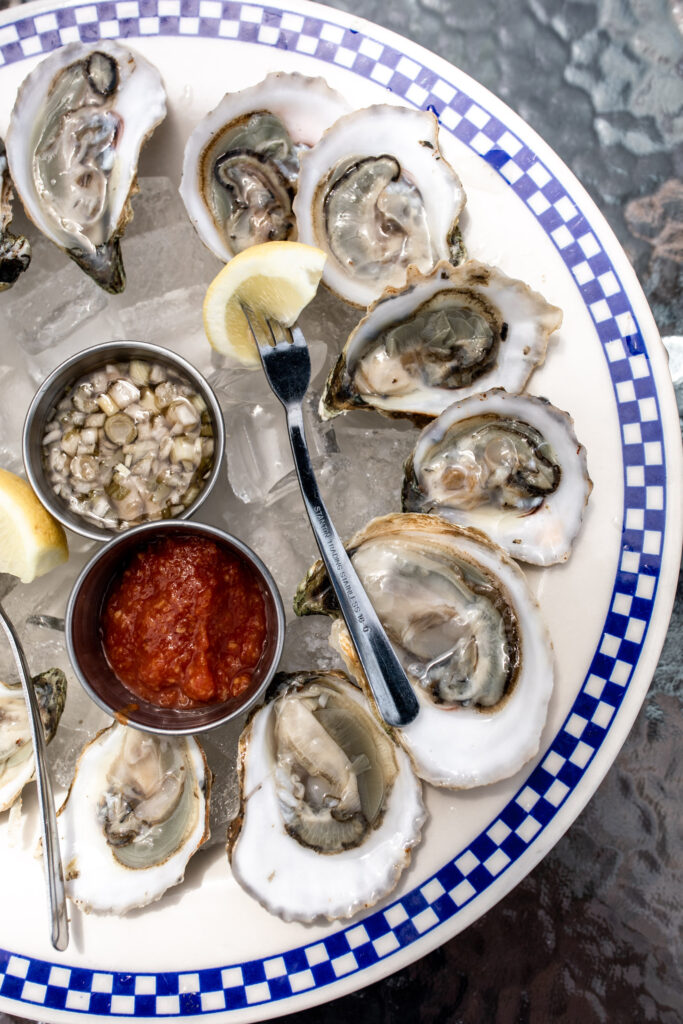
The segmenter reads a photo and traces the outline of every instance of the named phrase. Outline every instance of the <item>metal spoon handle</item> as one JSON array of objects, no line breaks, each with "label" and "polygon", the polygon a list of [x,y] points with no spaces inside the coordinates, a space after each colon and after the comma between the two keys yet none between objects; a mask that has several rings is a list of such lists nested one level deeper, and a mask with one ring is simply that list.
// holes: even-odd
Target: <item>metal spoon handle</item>
[{"label": "metal spoon handle", "polygon": [[51,943],[58,951],[66,950],[69,937],[63,874],[58,839],[56,818],[52,788],[46,757],[46,746],[40,712],[23,648],[12,623],[0,604],[0,622],[6,634],[19,671],[26,704],[34,752],[40,812],[44,862],[51,922]]},{"label": "metal spoon handle", "polygon": [[286,406],[290,442],[305,507],[321,554],[341,610],[381,716],[391,726],[405,726],[417,716],[419,706],[413,690],[347,554],[320,495],[312,467],[305,437],[300,406]]}]

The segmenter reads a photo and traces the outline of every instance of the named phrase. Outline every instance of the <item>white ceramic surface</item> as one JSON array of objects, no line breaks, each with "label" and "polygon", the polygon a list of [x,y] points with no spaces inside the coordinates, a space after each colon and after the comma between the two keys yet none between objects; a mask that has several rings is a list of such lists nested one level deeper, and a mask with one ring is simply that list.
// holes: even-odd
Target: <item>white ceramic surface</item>
[{"label": "white ceramic surface", "polygon": [[57,5],[45,0],[0,15],[0,136],[4,133],[17,86],[36,62],[38,50],[82,36],[129,34],[130,44],[158,65],[168,89],[171,113],[143,156],[143,172],[180,178],[183,144],[196,122],[230,89],[244,88],[276,69],[322,75],[355,106],[387,101],[434,107],[441,117],[443,149],[460,174],[468,196],[464,232],[470,255],[520,277],[564,310],[564,323],[530,389],[573,414],[577,435],[586,446],[594,487],[581,536],[568,565],[527,572],[554,641],[558,677],[539,756],[513,778],[480,791],[454,793],[425,787],[430,818],[422,844],[398,889],[385,904],[347,924],[306,927],[274,919],[235,885],[220,846],[191,865],[185,883],[152,907],[121,919],[72,914],[72,943],[63,955],[49,946],[40,862],[34,858],[35,807],[30,796],[18,841],[11,843],[6,814],[0,822],[0,1009],[46,1021],[117,1019],[169,1016],[175,1020],[249,1021],[265,1019],[337,997],[402,967],[456,934],[497,902],[544,856],[583,808],[617,754],[645,695],[665,634],[676,585],[681,545],[681,460],[679,424],[663,348],[633,270],[598,210],[571,173],[525,123],[483,88],[440,59],[384,29],[319,6],[294,0],[270,5],[162,0]]}]

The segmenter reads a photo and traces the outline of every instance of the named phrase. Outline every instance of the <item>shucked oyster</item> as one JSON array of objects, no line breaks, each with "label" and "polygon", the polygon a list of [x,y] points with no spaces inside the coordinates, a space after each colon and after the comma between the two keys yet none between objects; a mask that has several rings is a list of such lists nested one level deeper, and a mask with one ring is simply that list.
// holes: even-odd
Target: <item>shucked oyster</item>
[{"label": "shucked oyster", "polygon": [[585,448],[577,441],[570,417],[544,399],[526,395],[511,395],[498,388],[451,405],[423,430],[406,465],[402,497],[404,512],[433,512],[454,523],[480,528],[517,560],[542,565],[566,561],[580,526],[592,484],[587,471]]},{"label": "shucked oyster", "polygon": [[341,673],[329,672],[277,676],[267,703],[251,718],[240,739],[240,773],[241,809],[229,832],[228,851],[233,873],[238,882],[270,911],[288,920],[308,921],[348,917],[378,901],[395,886],[419,838],[425,816],[420,787],[405,753],[395,745],[371,714],[362,692]]},{"label": "shucked oyster", "polygon": [[340,118],[311,150],[302,156],[298,191],[294,206],[301,241],[321,248],[328,256],[322,279],[333,292],[355,306],[366,307],[379,298],[386,287],[400,287],[405,281],[407,268],[413,264],[426,274],[441,259],[459,261],[463,256],[457,224],[466,196],[455,172],[441,155],[438,146],[438,122],[432,113],[403,107],[376,105]]},{"label": "shucked oyster", "polygon": [[522,282],[509,277],[497,269],[472,260],[454,268],[443,261],[426,277],[411,268],[404,288],[390,289],[374,304],[349,337],[329,377],[321,402],[321,415],[328,418],[344,410],[370,408],[389,416],[406,416],[420,421],[437,415],[455,401],[493,387],[502,387],[511,393],[523,390],[531,373],[545,358],[549,335],[561,325],[562,313]]},{"label": "shucked oyster", "polygon": [[58,813],[58,828],[68,896],[83,909],[121,914],[159,899],[169,887],[182,881],[189,857],[208,839],[208,804],[211,778],[202,749],[193,737],[164,737],[148,734],[115,723],[101,732],[82,750],[67,798]]},{"label": "shucked oyster", "polygon": [[180,193],[190,218],[204,244],[224,261],[253,244],[278,240],[296,240],[297,231],[292,205],[297,186],[300,154],[316,142],[326,128],[349,109],[347,102],[320,78],[309,78],[299,74],[278,72],[269,75],[257,85],[225,96],[218,106],[198,124],[186,144]]},{"label": "shucked oyster", "polygon": [[9,233],[9,225],[12,219],[12,186],[8,168],[4,142],[0,138],[0,291],[4,291],[13,285],[22,272],[26,270],[30,262],[31,254],[31,246],[27,239],[22,236],[15,237]]},{"label": "shucked oyster", "polygon": [[[23,690],[20,685],[10,686],[0,681],[0,812],[10,807],[19,796],[24,786],[34,778],[35,766],[30,728]],[[32,682],[38,701],[46,742],[50,742],[55,733],[66,702],[66,679],[62,670],[54,668],[33,677]]]},{"label": "shucked oyster", "polygon": [[7,155],[14,184],[27,213],[41,231],[63,250],[105,290],[115,293],[124,289],[125,281],[119,240],[132,216],[130,197],[137,189],[137,170],[140,148],[166,113],[166,97],[159,72],[145,59],[109,39],[93,45],[73,43],[53,52],[32,71],[19,89],[6,139]]},{"label": "shucked oyster", "polygon": [[[553,683],[553,665],[550,643],[533,597],[518,566],[479,531],[463,529],[434,516],[403,513],[374,519],[346,545],[354,566],[418,697],[420,709],[416,719],[395,734],[412,758],[418,775],[433,785],[466,788],[494,782],[512,775],[537,752]],[[294,610],[299,614],[324,613],[335,617],[330,644],[339,650],[353,675],[370,691],[322,563],[317,562],[297,591]]]}]

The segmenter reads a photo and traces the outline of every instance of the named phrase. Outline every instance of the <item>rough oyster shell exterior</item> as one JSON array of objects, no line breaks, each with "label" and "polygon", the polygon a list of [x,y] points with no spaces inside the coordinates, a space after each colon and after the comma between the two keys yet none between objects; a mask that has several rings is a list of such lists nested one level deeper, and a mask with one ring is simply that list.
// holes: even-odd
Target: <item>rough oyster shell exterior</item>
[{"label": "rough oyster shell exterior", "polygon": [[[9,808],[19,797],[25,785],[35,778],[35,766],[30,727],[22,687],[17,685],[11,687],[0,681],[0,812]],[[55,734],[66,703],[67,684],[65,674],[55,667],[33,677],[32,682],[39,706],[46,742],[50,742]]]},{"label": "rough oyster shell exterior", "polygon": [[[321,416],[328,418],[351,409],[373,409],[389,417],[407,417],[422,425],[454,402],[490,388],[502,387],[513,394],[522,391],[534,369],[544,362],[550,335],[561,326],[562,312],[522,282],[509,277],[496,268],[471,260],[456,267],[442,261],[427,276],[410,267],[405,285],[399,288],[390,288],[373,304],[349,337],[328,379],[320,404]],[[449,362],[451,355],[447,349],[441,380],[436,384],[412,369],[406,374],[403,360],[387,353],[382,339],[385,333],[405,324],[422,311],[434,309],[435,302],[446,308],[451,303],[456,311],[464,309],[474,314],[479,324],[490,325],[491,350],[480,370],[476,365],[468,370],[468,383],[460,384],[451,374]],[[420,365],[420,347],[428,343],[419,336],[409,359],[414,366]],[[442,342],[437,339],[435,358],[441,359]],[[377,365],[371,372],[365,367],[368,360],[375,360]],[[376,370],[387,387],[378,387]],[[461,354],[456,352],[456,367]]]},{"label": "rough oyster shell exterior", "polygon": [[[202,748],[194,737],[163,737],[142,733],[115,722],[97,734],[81,751],[70,788],[57,816],[59,839],[64,867],[66,895],[85,911],[121,914],[158,900],[168,888],[182,882],[189,857],[209,838],[209,804],[211,777]],[[130,735],[148,743],[155,750],[171,749],[182,784],[176,807],[168,817],[141,834],[135,856],[123,859],[117,853],[117,844],[109,842],[102,821],[102,809],[112,786],[119,785],[109,775]],[[135,844],[124,836],[123,846]],[[149,795],[152,800],[160,790],[156,789]],[[162,834],[164,827],[171,832]]]},{"label": "rough oyster shell exterior", "polygon": [[12,219],[12,206],[13,190],[7,162],[4,142],[0,138],[0,292],[6,290],[12,286],[23,271],[27,270],[31,257],[31,245],[24,236],[13,236],[9,231],[9,225]]},{"label": "rough oyster shell exterior", "polygon": [[[437,787],[469,788],[492,783],[513,775],[537,752],[553,687],[554,665],[551,643],[535,600],[518,565],[479,530],[465,529],[434,516],[400,512],[375,519],[353,536],[345,547],[358,570],[358,553],[366,546],[386,543],[403,547],[408,561],[414,556],[419,565],[423,555],[439,563],[439,574],[447,573],[450,562],[461,575],[459,566],[470,564],[482,576],[494,581],[498,594],[496,601],[506,603],[516,621],[513,657],[515,664],[506,691],[495,707],[440,705],[432,700],[417,678],[397,640],[385,624],[421,705],[416,720],[396,731],[397,738],[411,756],[418,776]],[[329,643],[340,652],[351,674],[358,680],[372,703],[371,692],[338,608],[332,587],[320,560],[313,565],[295,593],[294,607],[298,615],[321,613],[334,617]],[[422,613],[418,595],[411,588],[411,598],[401,597],[400,607],[419,624]],[[367,589],[369,580],[360,569],[360,580]],[[442,594],[436,592],[437,602],[443,606]],[[424,574],[424,561],[418,570]]]},{"label": "rough oyster shell exterior", "polygon": [[[260,83],[236,92],[227,93],[215,109],[199,122],[186,143],[180,192],[188,214],[202,242],[220,259],[227,262],[238,250],[233,247],[222,226],[218,224],[206,192],[207,160],[217,158],[216,147],[222,137],[237,125],[244,125],[251,116],[266,113],[274,116],[283,126],[295,151],[291,156],[291,166],[281,170],[274,169],[271,176],[279,181],[284,201],[291,213],[291,202],[297,187],[298,171],[298,153],[314,145],[329,126],[349,109],[349,104],[320,77],[313,78],[296,73],[275,72],[270,74]],[[281,236],[289,240],[297,240],[296,224]],[[253,158],[268,163],[263,153],[253,152]],[[263,236],[258,241],[273,240]],[[254,216],[262,215],[255,209]]]},{"label": "rough oyster shell exterior", "polygon": [[[363,309],[378,299],[386,288],[402,286],[410,263],[417,265],[422,272],[429,272],[439,260],[462,259],[462,246],[457,223],[465,203],[465,194],[458,176],[438,148],[438,121],[431,112],[382,104],[358,110],[339,119],[310,151],[302,155],[298,190],[294,205],[300,241],[320,248],[328,254],[322,281],[342,299]],[[366,258],[364,273],[359,273],[359,255],[346,254],[346,242],[337,244],[330,223],[333,205],[342,207],[338,216],[348,240],[361,245]],[[356,170],[377,163],[378,175],[369,174],[367,181]],[[423,239],[419,246],[411,244],[418,231]]]},{"label": "rough oyster shell exterior", "polygon": [[30,219],[106,291],[117,294],[126,286],[119,241],[133,215],[130,200],[137,190],[137,170],[141,147],[166,115],[166,96],[159,72],[144,58],[112,40],[101,40],[95,44],[71,43],[51,53],[28,75],[18,90],[6,139],[8,161],[15,188]]},{"label": "rough oyster shell exterior", "polygon": [[[588,473],[586,451],[576,438],[571,417],[544,399],[528,395],[512,395],[501,389],[494,389],[451,405],[424,428],[405,466],[402,499],[403,511],[433,513],[461,526],[481,529],[516,560],[538,565],[548,565],[567,561],[580,528],[592,486]],[[503,424],[500,437],[505,444],[505,425],[530,427],[540,435],[541,446],[559,471],[557,484],[525,506],[511,507],[484,500],[486,484],[480,491],[482,498],[470,507],[459,504],[459,497],[467,490],[467,481],[462,481],[470,472],[480,480],[487,460],[479,460],[466,446],[462,452],[456,449],[458,432],[474,422]],[[511,482],[514,490],[514,476],[520,473],[520,464],[516,458],[509,462],[505,483]],[[491,467],[491,479],[504,465],[507,452]],[[457,489],[446,484],[448,473],[458,476]],[[467,462],[463,472],[459,471],[458,458]]]},{"label": "rough oyster shell exterior", "polygon": [[[376,903],[395,887],[419,840],[425,817],[420,786],[405,752],[393,743],[383,725],[375,722],[362,692],[341,672],[304,672],[276,677],[266,704],[252,715],[240,738],[239,759],[241,809],[228,834],[228,853],[233,873],[238,882],[270,911],[289,921],[313,922],[317,919],[347,918]],[[277,786],[278,771],[274,762],[274,723],[279,700],[317,700],[323,708],[333,702],[336,694],[340,695],[347,714],[355,708],[363,730],[390,749],[390,759],[395,762],[395,774],[380,815],[359,844],[339,851],[322,853],[297,839],[284,819]]]}]

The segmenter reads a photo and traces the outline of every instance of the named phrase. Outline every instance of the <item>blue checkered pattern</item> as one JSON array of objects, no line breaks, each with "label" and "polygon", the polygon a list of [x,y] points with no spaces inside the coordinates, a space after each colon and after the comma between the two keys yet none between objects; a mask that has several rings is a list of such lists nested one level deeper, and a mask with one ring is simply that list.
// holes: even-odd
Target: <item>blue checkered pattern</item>
[{"label": "blue checkered pattern", "polygon": [[119,974],[60,966],[0,951],[0,996],[17,1002],[33,1015],[41,1007],[106,1016],[154,1016],[202,1015],[282,1000],[362,970],[404,948],[449,919],[480,894],[530,847],[578,783],[608,732],[628,686],[648,629],[659,574],[665,521],[666,487],[662,426],[649,359],[626,294],[604,250],[579,207],[527,144],[457,87],[384,43],[324,20],[261,6],[213,0],[120,0],[58,9],[32,16],[17,9],[15,20],[0,29],[0,65],[14,63],[74,40],[93,42],[101,38],[187,35],[245,41],[311,56],[341,66],[394,92],[409,103],[435,112],[441,125],[490,164],[533,213],[567,265],[591,317],[612,381],[622,434],[625,499],[621,557],[602,637],[579,695],[546,754],[499,816],[464,850],[426,882],[385,909],[371,913],[360,923],[340,928],[316,944],[291,949],[269,959],[187,973]]}]

